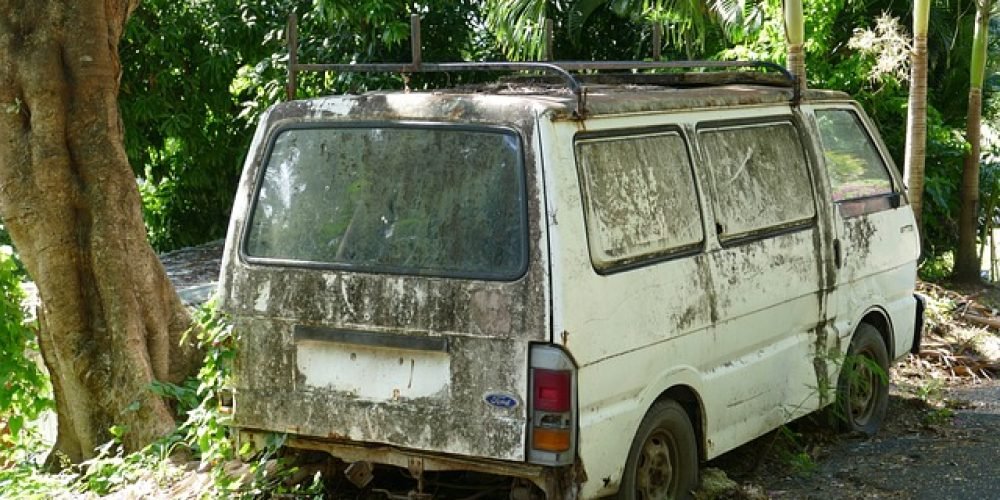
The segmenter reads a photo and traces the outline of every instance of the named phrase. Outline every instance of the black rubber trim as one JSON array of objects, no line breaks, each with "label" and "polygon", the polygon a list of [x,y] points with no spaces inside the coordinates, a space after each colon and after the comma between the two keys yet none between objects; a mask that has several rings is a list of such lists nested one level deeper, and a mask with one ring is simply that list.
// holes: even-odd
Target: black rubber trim
[{"label": "black rubber trim", "polygon": [[417,336],[372,332],[366,332],[300,325],[295,325],[293,331],[293,337],[296,342],[305,341],[315,341],[374,347],[379,347],[405,350],[449,352],[449,343],[447,337],[437,337]]},{"label": "black rubber trim", "polygon": [[920,351],[925,321],[926,299],[923,295],[915,292],[914,296],[916,303],[916,316],[915,321],[913,343],[910,352],[913,354],[919,354]]}]

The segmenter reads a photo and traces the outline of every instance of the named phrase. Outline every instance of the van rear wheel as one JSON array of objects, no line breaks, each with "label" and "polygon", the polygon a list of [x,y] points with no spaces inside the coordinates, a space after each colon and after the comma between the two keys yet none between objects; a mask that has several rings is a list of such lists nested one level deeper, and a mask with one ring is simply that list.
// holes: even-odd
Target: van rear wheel
[{"label": "van rear wheel", "polygon": [[675,401],[669,400],[655,403],[644,418],[633,440],[627,460],[618,498],[624,500],[635,500],[688,499],[697,485],[698,475],[698,453],[693,426],[685,410]]},{"label": "van rear wheel", "polygon": [[844,431],[858,432],[871,436],[877,433],[885,416],[888,404],[888,356],[885,344],[878,330],[867,323],[862,323],[858,327],[844,361],[838,381],[836,412]]}]

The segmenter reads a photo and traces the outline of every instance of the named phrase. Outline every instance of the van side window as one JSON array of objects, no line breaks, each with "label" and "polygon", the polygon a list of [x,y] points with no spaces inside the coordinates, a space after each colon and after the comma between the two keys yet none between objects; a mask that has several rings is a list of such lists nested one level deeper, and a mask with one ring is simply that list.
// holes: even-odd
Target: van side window
[{"label": "van side window", "polygon": [[813,218],[815,214],[812,185],[805,156],[795,127],[789,121],[758,124],[699,129],[699,142],[709,166],[714,186],[713,204],[719,236],[722,241],[756,235],[774,229],[783,229],[805,223]]},{"label": "van side window", "polygon": [[842,109],[816,110],[816,119],[820,134],[827,171],[830,180],[833,200],[839,201],[885,195],[893,193],[891,177],[881,156],[854,112]]},{"label": "van side window", "polygon": [[599,270],[697,248],[704,238],[702,221],[691,164],[684,138],[675,131],[632,136],[586,138],[577,141],[575,147],[584,200],[586,221],[592,264]]}]

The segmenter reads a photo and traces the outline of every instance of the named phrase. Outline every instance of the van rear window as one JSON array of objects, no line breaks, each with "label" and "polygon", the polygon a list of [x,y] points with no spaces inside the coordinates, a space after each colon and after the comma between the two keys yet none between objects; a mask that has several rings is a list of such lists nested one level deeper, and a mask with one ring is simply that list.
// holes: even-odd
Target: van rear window
[{"label": "van rear window", "polygon": [[522,154],[519,136],[507,129],[409,124],[371,124],[363,126],[285,129],[275,136],[265,162],[243,247],[245,257],[251,261],[342,268],[360,271],[494,279],[517,279],[527,267],[526,220]]}]

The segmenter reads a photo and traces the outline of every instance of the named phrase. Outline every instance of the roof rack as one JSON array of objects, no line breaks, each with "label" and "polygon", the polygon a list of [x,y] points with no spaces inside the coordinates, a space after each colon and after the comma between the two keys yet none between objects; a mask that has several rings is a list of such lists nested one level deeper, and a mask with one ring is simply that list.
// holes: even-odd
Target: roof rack
[{"label": "roof rack", "polygon": [[[565,85],[576,97],[576,116],[583,118],[585,112],[587,89],[583,81],[593,80],[602,81],[591,74],[575,74],[571,72],[626,70],[631,71],[665,69],[724,69],[741,68],[777,72],[780,79],[750,78],[743,80],[734,77],[732,72],[727,72],[721,82],[730,83],[740,82],[774,85],[783,83],[792,89],[792,104],[797,106],[801,97],[801,91],[795,77],[783,66],[768,61],[543,61],[521,62],[450,62],[424,63],[421,55],[420,16],[416,14],[411,15],[411,63],[307,64],[298,62],[298,18],[294,13],[289,16],[286,38],[289,52],[287,94],[289,99],[294,99],[297,91],[297,76],[299,72],[328,72],[415,73],[473,71],[534,71],[547,73],[563,81]],[[633,83],[637,84],[695,82],[707,83],[708,79],[701,79],[672,74],[629,73],[625,74],[604,74],[606,80],[612,80],[616,83]],[[659,57],[659,44],[654,42],[654,59]],[[546,32],[551,38],[551,24],[546,22]],[[658,39],[658,32],[654,29],[654,39]],[[545,53],[552,54],[549,47]],[[545,46],[551,47],[551,40]],[[667,77],[657,79],[652,76]]]}]

